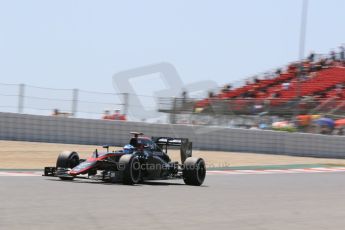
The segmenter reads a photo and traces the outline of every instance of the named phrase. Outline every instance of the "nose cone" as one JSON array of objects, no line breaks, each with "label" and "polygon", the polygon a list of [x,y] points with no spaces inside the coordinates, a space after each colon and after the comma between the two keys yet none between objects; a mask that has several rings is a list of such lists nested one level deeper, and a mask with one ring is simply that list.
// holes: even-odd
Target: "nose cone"
[{"label": "nose cone", "polygon": [[78,171],[74,171],[73,168],[68,174],[72,176],[75,176],[79,174],[79,172]]},{"label": "nose cone", "polygon": [[96,165],[97,161],[86,161],[79,164],[79,165],[71,169],[72,170],[68,173],[72,176],[75,176],[81,174],[87,173],[88,171],[89,170],[96,167]]}]

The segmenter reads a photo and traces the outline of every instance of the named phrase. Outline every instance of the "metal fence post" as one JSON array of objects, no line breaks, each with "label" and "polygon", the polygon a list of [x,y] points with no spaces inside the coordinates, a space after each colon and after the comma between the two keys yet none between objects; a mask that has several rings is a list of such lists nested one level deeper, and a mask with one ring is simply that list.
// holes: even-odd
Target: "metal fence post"
[{"label": "metal fence post", "polygon": [[173,100],[173,106],[172,110],[174,111],[170,114],[170,123],[172,124],[176,124],[176,114],[177,110],[176,112],[177,108],[177,98],[174,97]]},{"label": "metal fence post", "polygon": [[304,56],[305,48],[306,32],[307,26],[308,6],[308,0],[303,0],[301,18],[300,38],[299,45],[299,58],[300,63],[298,67],[297,73],[297,77],[296,98],[296,105],[294,115],[294,120],[297,121],[297,116],[300,115],[300,108],[299,108],[301,100],[301,83],[302,85],[301,79],[305,73],[304,72]]},{"label": "metal fence post", "polygon": [[18,102],[18,113],[21,113],[19,114],[23,113],[24,108],[24,104],[25,84],[19,84]]},{"label": "metal fence post", "polygon": [[127,93],[123,93],[123,114],[126,115],[128,114],[129,104],[129,94]]},{"label": "metal fence post", "polygon": [[78,98],[79,94],[79,90],[77,89],[73,89],[72,101],[72,105],[71,112],[73,117],[75,117],[77,112]]}]

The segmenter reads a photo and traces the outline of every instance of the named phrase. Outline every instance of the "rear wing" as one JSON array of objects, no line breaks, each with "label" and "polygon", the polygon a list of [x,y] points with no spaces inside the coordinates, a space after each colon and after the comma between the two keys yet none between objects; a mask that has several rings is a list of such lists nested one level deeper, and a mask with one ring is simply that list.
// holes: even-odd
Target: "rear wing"
[{"label": "rear wing", "polygon": [[160,146],[164,145],[169,146],[180,146],[184,143],[188,143],[189,142],[188,138],[181,138],[163,137],[152,137],[152,139],[156,144]]},{"label": "rear wing", "polygon": [[187,158],[192,156],[192,142],[190,142],[188,138],[181,138],[163,137],[152,137],[153,142],[154,142],[163,150],[165,146],[165,151],[167,154],[168,146],[178,146],[180,147],[181,163],[185,163],[184,162]]}]

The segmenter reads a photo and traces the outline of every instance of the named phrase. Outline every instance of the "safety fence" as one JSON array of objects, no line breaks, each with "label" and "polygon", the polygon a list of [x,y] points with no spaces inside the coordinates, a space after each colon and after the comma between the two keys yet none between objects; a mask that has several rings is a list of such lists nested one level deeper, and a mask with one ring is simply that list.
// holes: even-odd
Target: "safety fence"
[{"label": "safety fence", "polygon": [[130,136],[129,131],[140,131],[149,136],[187,137],[192,141],[194,149],[261,153],[306,156],[333,158],[345,158],[345,140],[343,136],[332,136],[313,134],[293,133],[259,130],[252,130],[216,127],[192,125],[184,125],[152,124],[140,122],[129,122],[57,117],[47,116],[15,114],[16,113],[0,113],[0,140],[7,140],[30,141],[60,143],[68,143],[94,145],[101,145],[106,144],[118,146],[127,144]]},{"label": "safety fence", "polygon": [[97,119],[101,118],[105,110],[112,112],[115,110],[121,110],[125,115],[128,110],[128,94],[107,93],[101,92],[96,92],[77,89],[63,89],[40,87],[22,84],[10,84],[0,83],[0,111],[5,112],[13,112],[29,114],[50,115],[56,110],[61,114],[70,117],[92,118]]},{"label": "safety fence", "polygon": [[158,106],[159,111],[169,113],[183,114],[184,113],[220,115],[257,115],[264,112],[273,115],[294,115],[294,110],[298,109],[300,113],[307,114],[311,112],[316,113],[329,113],[332,109],[334,114],[345,114],[345,104],[343,100],[334,98],[328,99],[322,99],[318,100],[311,98],[302,99],[301,101],[293,100],[288,101],[288,103],[283,99],[267,98],[269,99],[249,99],[245,98],[233,99],[222,99],[214,98],[208,99],[208,105],[203,107],[197,106],[200,100],[188,98],[189,99],[177,98],[160,98]]}]

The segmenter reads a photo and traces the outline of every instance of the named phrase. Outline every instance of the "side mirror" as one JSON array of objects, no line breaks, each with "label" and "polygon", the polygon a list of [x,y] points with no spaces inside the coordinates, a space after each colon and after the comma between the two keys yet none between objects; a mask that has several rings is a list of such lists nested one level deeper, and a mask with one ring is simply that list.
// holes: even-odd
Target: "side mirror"
[{"label": "side mirror", "polygon": [[108,153],[109,151],[109,145],[103,145],[103,148],[106,148]]},{"label": "side mirror", "polygon": [[92,157],[97,158],[98,158],[99,154],[98,156],[98,150],[96,148],[95,151],[93,153]]}]

